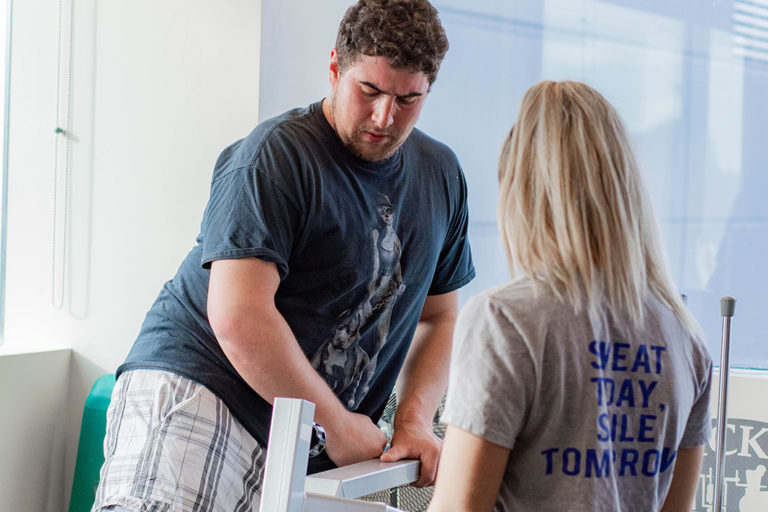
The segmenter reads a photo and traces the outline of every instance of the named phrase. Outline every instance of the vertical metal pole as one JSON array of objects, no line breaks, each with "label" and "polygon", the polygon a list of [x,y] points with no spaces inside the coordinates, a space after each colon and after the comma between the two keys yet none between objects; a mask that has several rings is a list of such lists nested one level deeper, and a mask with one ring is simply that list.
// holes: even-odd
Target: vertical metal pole
[{"label": "vertical metal pole", "polygon": [[315,405],[309,401],[298,399],[276,398],[274,402],[261,496],[260,510],[264,512],[300,512],[304,510],[305,484]]},{"label": "vertical metal pole", "polygon": [[730,334],[731,322],[735,309],[735,298],[725,295],[720,301],[722,322],[721,361],[720,367],[718,408],[717,421],[717,436],[715,474],[714,505],[713,512],[723,512],[723,474],[725,454],[725,435],[727,428],[727,396],[729,372]]}]

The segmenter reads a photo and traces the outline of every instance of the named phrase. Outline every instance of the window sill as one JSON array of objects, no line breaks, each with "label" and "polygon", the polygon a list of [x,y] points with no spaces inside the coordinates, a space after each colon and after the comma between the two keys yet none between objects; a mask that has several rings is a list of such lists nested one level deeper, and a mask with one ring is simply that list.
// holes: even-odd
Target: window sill
[{"label": "window sill", "polygon": [[0,346],[0,358],[38,354],[61,351],[70,351],[70,348],[63,348],[50,343],[46,344],[42,343],[21,343],[11,344],[5,343]]}]

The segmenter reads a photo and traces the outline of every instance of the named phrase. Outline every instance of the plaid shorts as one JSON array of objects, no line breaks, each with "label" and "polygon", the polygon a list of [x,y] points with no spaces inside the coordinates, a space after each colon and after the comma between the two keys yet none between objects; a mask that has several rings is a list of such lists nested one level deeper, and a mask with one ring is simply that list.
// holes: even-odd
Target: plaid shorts
[{"label": "plaid shorts", "polygon": [[259,509],[265,451],[232,415],[221,399],[203,386],[173,373],[153,370],[134,370],[122,374],[117,381],[107,415],[107,429],[104,444],[105,459],[92,511],[163,512],[251,512]]}]

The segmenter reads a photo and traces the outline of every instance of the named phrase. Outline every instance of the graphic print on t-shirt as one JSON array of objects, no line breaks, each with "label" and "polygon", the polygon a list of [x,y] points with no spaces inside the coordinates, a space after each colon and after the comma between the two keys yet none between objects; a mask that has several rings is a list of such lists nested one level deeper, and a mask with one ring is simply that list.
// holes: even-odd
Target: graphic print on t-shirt
[{"label": "graphic print on t-shirt", "polygon": [[[387,340],[393,307],[405,289],[400,264],[401,242],[395,231],[395,210],[388,195],[379,194],[375,203],[376,219],[370,230],[369,245],[364,251],[372,257],[372,270],[365,297],[357,306],[344,311],[327,339],[313,356],[311,362],[314,368],[319,372],[349,410],[355,410],[369,389],[369,384],[376,370],[379,352]],[[361,333],[375,321],[374,339],[368,351],[361,345]]]},{"label": "graphic print on t-shirt", "polygon": [[653,477],[672,469],[676,454],[676,447],[659,446],[658,439],[664,433],[659,427],[665,423],[664,416],[667,412],[667,405],[656,401],[658,385],[666,368],[666,347],[652,344],[641,344],[633,345],[619,341],[593,341],[588,342],[588,350],[594,357],[589,365],[597,372],[589,380],[594,390],[598,414],[596,421],[596,445],[591,447],[578,447],[572,446],[554,447],[541,451],[547,476],[559,473],[570,476],[581,476],[585,478],[605,478],[612,474],[622,477]]}]

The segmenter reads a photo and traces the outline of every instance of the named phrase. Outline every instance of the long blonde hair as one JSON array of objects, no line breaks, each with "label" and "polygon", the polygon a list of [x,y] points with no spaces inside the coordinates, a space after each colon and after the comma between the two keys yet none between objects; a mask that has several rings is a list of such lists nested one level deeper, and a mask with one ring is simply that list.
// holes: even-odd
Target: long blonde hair
[{"label": "long blonde hair", "polygon": [[585,84],[571,81],[556,82],[544,81],[532,86],[524,96],[515,125],[503,145],[499,165],[499,183],[498,223],[512,273],[517,269],[539,286],[547,286],[560,298],[569,302],[577,312],[584,310],[594,313],[600,304],[637,328],[644,322],[644,300],[649,291],[669,307],[693,334],[700,334],[699,326],[688,312],[668,273],[661,242],[626,130],[618,114],[602,95]]}]

